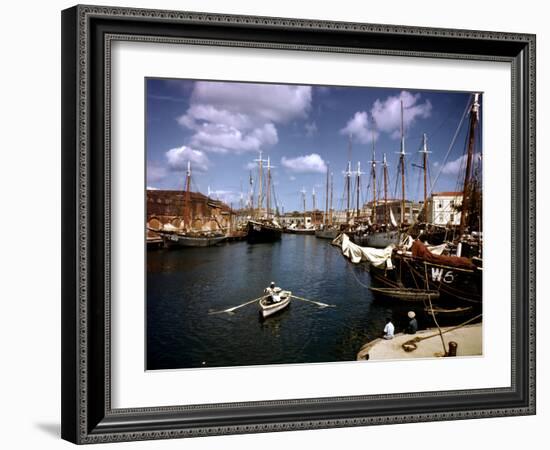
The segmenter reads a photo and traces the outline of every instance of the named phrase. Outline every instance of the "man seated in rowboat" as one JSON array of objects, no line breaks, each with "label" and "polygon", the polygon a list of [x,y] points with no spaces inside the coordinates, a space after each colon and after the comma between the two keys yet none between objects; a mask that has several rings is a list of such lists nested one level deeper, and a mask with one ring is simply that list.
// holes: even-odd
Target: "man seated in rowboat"
[{"label": "man seated in rowboat", "polygon": [[268,296],[272,303],[277,303],[281,301],[280,294],[279,296],[280,290],[275,287],[275,282],[271,282],[269,287],[267,287],[264,291]]}]

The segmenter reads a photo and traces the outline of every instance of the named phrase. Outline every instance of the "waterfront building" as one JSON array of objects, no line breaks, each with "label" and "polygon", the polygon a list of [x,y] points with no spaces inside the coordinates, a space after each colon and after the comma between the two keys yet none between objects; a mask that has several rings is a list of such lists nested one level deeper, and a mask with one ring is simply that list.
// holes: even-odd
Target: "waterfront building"
[{"label": "waterfront building", "polygon": [[462,204],[462,192],[439,192],[431,195],[427,203],[427,222],[442,226],[451,225],[460,225],[460,208]]},{"label": "waterfront building", "polygon": [[[146,195],[147,197],[147,222],[155,221],[155,223],[163,225],[169,223],[179,229],[182,225],[185,195],[185,191],[169,190],[148,190]],[[191,192],[190,195],[191,202],[190,209],[193,220],[192,228],[205,230],[215,230],[221,228],[229,228],[231,220],[231,208],[223,202],[210,198],[199,192]],[[158,228],[158,226],[153,226],[153,228]]]},{"label": "waterfront building", "polygon": [[[388,211],[388,222],[391,223],[391,216],[389,211],[391,210],[396,221],[398,223],[401,217],[402,201],[397,199],[388,199],[386,204],[383,199],[379,199],[374,207],[374,202],[370,201],[364,205],[363,209],[369,213],[365,215],[372,220],[372,211],[375,207],[375,223],[380,224],[385,224],[386,220],[386,211]],[[410,224],[415,222],[422,208],[422,202],[417,202],[409,200],[405,200],[405,222]]]}]

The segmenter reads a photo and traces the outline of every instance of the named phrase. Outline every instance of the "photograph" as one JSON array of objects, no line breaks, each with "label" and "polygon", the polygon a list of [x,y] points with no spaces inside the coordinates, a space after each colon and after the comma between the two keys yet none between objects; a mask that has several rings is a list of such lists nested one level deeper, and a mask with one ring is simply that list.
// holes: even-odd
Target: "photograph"
[{"label": "photograph", "polygon": [[420,90],[413,87],[326,86],[150,77],[144,80],[146,172],[143,177],[146,206],[144,229],[146,255],[145,370],[157,370],[316,363],[357,363],[425,358],[466,357],[483,357],[482,285],[483,263],[483,92]]}]

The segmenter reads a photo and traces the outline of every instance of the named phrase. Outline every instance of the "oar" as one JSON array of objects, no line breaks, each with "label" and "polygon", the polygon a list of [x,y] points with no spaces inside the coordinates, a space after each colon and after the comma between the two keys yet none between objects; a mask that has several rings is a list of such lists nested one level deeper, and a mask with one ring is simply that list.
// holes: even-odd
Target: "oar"
[{"label": "oar", "polygon": [[226,313],[231,313],[236,310],[245,306],[252,303],[257,302],[264,298],[266,296],[263,296],[258,298],[251,300],[239,305],[223,310],[217,311],[211,311],[210,310],[209,315],[215,314]]},{"label": "oar", "polygon": [[291,297],[296,299],[299,300],[315,304],[320,307],[336,307],[336,305],[333,305],[315,301],[296,296],[292,294]]}]

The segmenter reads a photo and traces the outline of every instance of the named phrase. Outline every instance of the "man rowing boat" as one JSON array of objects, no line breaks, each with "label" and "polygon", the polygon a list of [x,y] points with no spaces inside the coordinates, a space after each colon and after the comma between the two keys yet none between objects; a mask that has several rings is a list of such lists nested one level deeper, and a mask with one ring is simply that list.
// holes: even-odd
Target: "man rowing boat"
[{"label": "man rowing boat", "polygon": [[281,292],[281,289],[275,287],[275,282],[271,282],[269,287],[267,287],[264,291],[268,296],[273,303],[279,303],[281,300],[279,293]]}]

